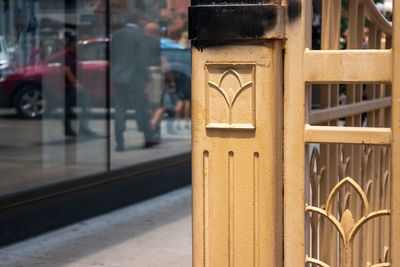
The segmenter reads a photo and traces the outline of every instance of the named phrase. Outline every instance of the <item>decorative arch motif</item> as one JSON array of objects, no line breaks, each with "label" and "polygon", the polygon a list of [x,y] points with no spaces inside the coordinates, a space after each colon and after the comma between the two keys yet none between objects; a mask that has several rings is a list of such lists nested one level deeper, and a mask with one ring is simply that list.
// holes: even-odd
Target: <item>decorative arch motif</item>
[{"label": "decorative arch motif", "polygon": [[[228,70],[224,72],[219,82],[219,84],[217,84],[212,81],[208,81],[209,85],[210,85],[220,91],[221,93],[224,97],[230,109],[232,109],[233,106],[236,100],[242,91],[251,86],[253,82],[249,81],[242,85],[242,83],[241,78],[239,73],[232,69],[228,69]],[[222,86],[226,77],[230,76],[228,75],[231,75],[236,78],[238,83],[238,87],[236,88],[225,88],[225,90]]]},{"label": "decorative arch motif", "polygon": [[206,65],[206,123],[206,128],[247,129],[255,129],[255,64],[223,64],[211,63]]},{"label": "decorative arch motif", "polygon": [[[377,217],[390,215],[391,211],[386,209],[370,212],[370,206],[365,193],[356,181],[350,177],[346,177],[339,182],[331,191],[328,198],[324,209],[317,207],[306,205],[306,212],[316,213],[324,217],[334,225],[340,235],[342,243],[341,248],[343,260],[343,267],[352,267],[352,258],[353,254],[352,247],[352,243],[359,230],[369,221]],[[335,217],[332,212],[332,207],[335,196],[346,185],[351,186],[358,194],[364,206],[364,212],[362,217],[355,223],[353,214],[348,208],[344,211],[340,220]],[[315,259],[307,258],[306,262],[314,263],[322,267],[330,266]],[[373,266],[391,266],[384,262],[384,265],[380,264]]]}]

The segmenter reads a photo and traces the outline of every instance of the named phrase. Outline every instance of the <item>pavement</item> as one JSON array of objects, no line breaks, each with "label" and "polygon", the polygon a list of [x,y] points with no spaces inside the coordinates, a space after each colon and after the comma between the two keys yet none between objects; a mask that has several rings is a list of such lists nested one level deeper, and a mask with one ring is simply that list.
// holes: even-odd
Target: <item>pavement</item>
[{"label": "pavement", "polygon": [[60,266],[77,267],[103,266],[110,267],[166,267],[170,266],[177,267],[190,267],[192,258],[191,249],[191,187],[185,187],[166,194],[90,219],[82,221],[60,229],[14,244],[0,248],[0,267],[37,267],[56,267]]}]

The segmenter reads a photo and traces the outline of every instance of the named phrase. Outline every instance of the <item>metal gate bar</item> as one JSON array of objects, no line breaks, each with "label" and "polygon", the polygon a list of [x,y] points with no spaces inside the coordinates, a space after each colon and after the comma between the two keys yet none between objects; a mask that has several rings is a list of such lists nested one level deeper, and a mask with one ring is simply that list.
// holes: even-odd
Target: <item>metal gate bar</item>
[{"label": "metal gate bar", "polygon": [[391,190],[391,205],[392,209],[391,220],[391,248],[394,253],[391,254],[391,262],[392,266],[400,266],[400,187],[400,164],[399,166],[400,158],[400,101],[399,103],[400,95],[400,49],[400,5],[398,0],[395,0],[393,4],[393,77],[392,88],[393,86],[392,95],[392,129],[393,133],[392,150],[392,174],[393,176]]}]

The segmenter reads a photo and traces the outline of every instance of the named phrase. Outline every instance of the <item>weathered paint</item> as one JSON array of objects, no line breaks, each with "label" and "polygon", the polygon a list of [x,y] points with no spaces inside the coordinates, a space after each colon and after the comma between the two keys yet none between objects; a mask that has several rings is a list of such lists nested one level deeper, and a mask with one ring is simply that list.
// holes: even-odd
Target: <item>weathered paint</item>
[{"label": "weathered paint", "polygon": [[[274,6],[279,13],[270,14],[270,20],[265,27],[252,22],[249,15],[261,1],[194,1],[198,6],[192,8],[217,8],[200,21],[193,33],[193,111],[193,266],[303,266],[309,264],[324,266],[396,266],[400,263],[398,252],[400,245],[399,208],[400,182],[395,179],[400,173],[398,165],[390,163],[399,160],[399,82],[395,73],[399,58],[399,38],[394,38],[391,50],[392,27],[367,0],[351,1],[349,40],[349,51],[338,50],[339,42],[341,2],[324,1],[323,8],[322,51],[311,51],[312,0],[287,0],[264,3],[258,7]],[[321,83],[321,110],[311,110],[311,83]],[[361,50],[365,17],[371,21],[369,50]],[[339,87],[340,83],[347,83],[347,104],[339,106]],[[394,32],[399,31],[398,6],[394,5]],[[366,121],[368,128],[361,128],[362,113],[368,113]],[[363,101],[363,84],[367,83],[367,101]],[[340,117],[346,117],[346,127],[339,127]]]},{"label": "weathered paint", "polygon": [[290,22],[292,22],[301,16],[302,4],[300,0],[287,0],[287,15]]},{"label": "weathered paint", "polygon": [[251,39],[265,39],[269,33],[269,37],[281,38],[284,36],[283,19],[284,7],[276,5],[218,5],[216,6],[197,6],[189,8],[189,38],[193,40],[205,40],[217,42],[221,41]]},{"label": "weathered paint", "polygon": [[193,65],[192,83],[193,161],[193,242],[193,266],[281,266],[282,252],[282,173],[274,166],[281,165],[282,129],[282,87],[282,54],[281,40],[264,40],[250,46],[246,42],[240,41],[217,47],[210,47],[201,52],[192,47]]}]

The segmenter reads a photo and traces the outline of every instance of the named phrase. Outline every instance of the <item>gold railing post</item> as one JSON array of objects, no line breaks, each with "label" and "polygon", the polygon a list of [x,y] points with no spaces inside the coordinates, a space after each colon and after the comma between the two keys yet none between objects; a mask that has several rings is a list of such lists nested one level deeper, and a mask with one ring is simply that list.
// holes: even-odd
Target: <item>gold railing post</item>
[{"label": "gold railing post", "polygon": [[213,266],[217,267],[232,266],[282,266],[282,219],[282,137],[283,105],[282,94],[283,48],[285,13],[287,9],[280,4],[281,0],[264,0],[255,5],[253,1],[220,1],[224,4],[216,4],[210,0],[192,0],[192,5],[189,10],[189,34],[192,41],[192,114],[193,224],[193,266]]},{"label": "gold railing post", "polygon": [[305,258],[310,256],[305,253],[306,247],[304,233],[306,228],[305,219],[305,184],[304,175],[306,167],[304,157],[307,151],[304,142],[305,138],[303,130],[305,126],[306,113],[305,108],[305,82],[303,70],[304,53],[306,48],[311,48],[311,34],[312,0],[300,0],[298,1],[286,0],[287,4],[298,3],[300,14],[296,21],[287,19],[286,34],[288,38],[285,47],[284,78],[284,89],[285,93],[284,100],[284,157],[285,161],[284,172],[284,188],[285,192],[284,203],[284,266],[301,266],[305,265]]},{"label": "gold railing post", "polygon": [[400,160],[400,85],[400,76],[398,75],[400,71],[400,6],[399,1],[393,1],[393,68],[392,101],[392,129],[393,133],[392,154],[392,171],[391,206],[393,210],[391,220],[391,246],[390,250],[391,260],[391,266],[400,266],[400,192],[400,167],[398,163]]}]

